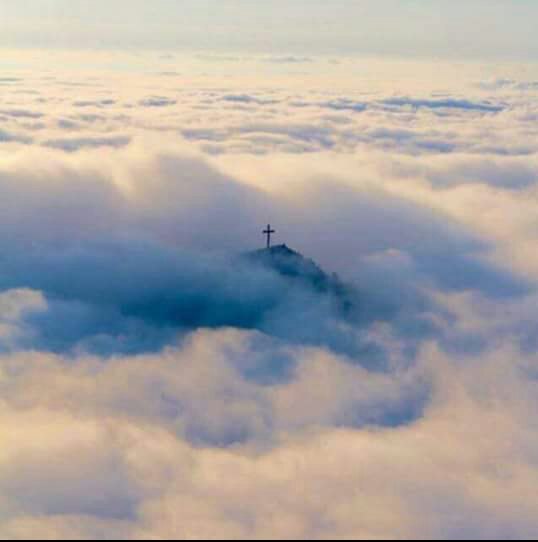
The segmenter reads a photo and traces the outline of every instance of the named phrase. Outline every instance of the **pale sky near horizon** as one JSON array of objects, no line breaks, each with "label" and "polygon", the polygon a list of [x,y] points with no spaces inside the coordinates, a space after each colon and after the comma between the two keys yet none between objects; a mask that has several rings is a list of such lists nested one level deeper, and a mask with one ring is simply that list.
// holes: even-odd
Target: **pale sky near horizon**
[{"label": "pale sky near horizon", "polygon": [[0,0],[0,48],[52,48],[145,49],[238,51],[257,53],[341,54],[372,54],[414,57],[432,57],[538,60],[538,41],[535,37],[535,29],[538,18],[538,2],[529,0],[332,0],[104,0]]}]

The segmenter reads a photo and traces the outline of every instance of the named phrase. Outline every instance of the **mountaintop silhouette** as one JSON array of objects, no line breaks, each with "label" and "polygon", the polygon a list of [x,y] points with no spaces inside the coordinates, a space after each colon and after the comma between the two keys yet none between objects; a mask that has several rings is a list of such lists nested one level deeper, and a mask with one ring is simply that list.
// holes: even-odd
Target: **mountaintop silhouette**
[{"label": "mountaintop silhouette", "polygon": [[247,253],[245,257],[251,262],[275,271],[283,277],[301,286],[310,288],[317,293],[331,296],[344,316],[350,316],[358,310],[358,293],[354,287],[342,281],[336,273],[328,274],[317,264],[311,259],[305,257],[285,244],[281,244]]}]

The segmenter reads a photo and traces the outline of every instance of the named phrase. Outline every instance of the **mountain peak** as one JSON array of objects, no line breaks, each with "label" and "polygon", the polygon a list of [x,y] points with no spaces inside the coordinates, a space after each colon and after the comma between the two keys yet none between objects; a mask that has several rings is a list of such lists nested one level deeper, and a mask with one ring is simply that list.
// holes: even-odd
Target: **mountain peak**
[{"label": "mountain peak", "polygon": [[329,275],[316,263],[311,259],[305,257],[285,244],[281,244],[250,252],[245,255],[249,261],[274,271],[298,285],[309,288],[321,294],[330,295],[345,313],[349,314],[357,305],[357,295],[354,287],[345,283],[334,273]]},{"label": "mountain peak", "polygon": [[312,260],[306,258],[298,252],[290,248],[285,244],[281,244],[258,250],[246,255],[252,261],[273,269],[282,275],[290,277],[302,277],[319,282],[323,282],[329,278],[323,270]]}]

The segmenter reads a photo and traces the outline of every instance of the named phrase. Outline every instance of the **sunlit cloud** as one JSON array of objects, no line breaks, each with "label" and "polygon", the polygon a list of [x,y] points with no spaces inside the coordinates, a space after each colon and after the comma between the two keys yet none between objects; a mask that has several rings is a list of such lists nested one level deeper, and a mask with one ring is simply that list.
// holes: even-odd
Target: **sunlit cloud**
[{"label": "sunlit cloud", "polygon": [[[316,51],[280,46],[270,51],[254,47],[199,47],[198,51],[132,46],[130,51],[54,50],[50,34],[64,2],[51,3],[41,51],[6,50],[0,105],[0,539],[267,538],[533,538],[538,533],[537,404],[538,351],[536,225],[538,221],[538,75],[532,63],[429,62],[410,53],[399,59],[354,56],[343,41]],[[315,2],[309,15],[291,5],[285,25],[305,16],[311,23],[327,12]],[[133,1],[133,21],[143,13],[149,24],[160,16],[157,8]],[[272,224],[276,264],[257,250],[266,246],[262,230]],[[94,18],[104,4],[97,2],[81,42],[101,26]],[[36,23],[31,17],[15,29],[18,42]],[[333,10],[362,10],[357,3],[337,2]],[[119,4],[110,7],[111,27],[117,25]],[[251,21],[249,2],[240,2],[244,20]],[[13,21],[21,8],[9,7],[5,15]],[[221,20],[224,36],[235,21]],[[78,8],[70,6],[73,21],[79,20]]]}]

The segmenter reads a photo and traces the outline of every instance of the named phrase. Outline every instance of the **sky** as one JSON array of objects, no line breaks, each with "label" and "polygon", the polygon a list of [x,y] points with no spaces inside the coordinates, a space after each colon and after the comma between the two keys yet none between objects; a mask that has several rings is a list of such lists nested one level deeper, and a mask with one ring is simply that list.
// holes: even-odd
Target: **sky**
[{"label": "sky", "polygon": [[[534,1],[281,1],[0,0],[0,539],[514,539],[538,537],[538,323],[538,69],[533,31],[537,8]],[[338,279],[338,294],[322,292],[307,281],[291,281],[244,255],[265,246],[263,230],[269,222],[275,228],[274,244],[285,243]]]},{"label": "sky", "polygon": [[158,0],[151,2],[144,0],[74,0],[1,0],[0,5],[0,44],[5,47],[86,48],[117,49],[228,50],[270,53],[274,52],[359,54],[426,57],[505,58],[536,61],[538,57],[534,22],[538,16],[538,7],[534,0],[470,0],[464,3],[444,0],[336,0],[329,2],[318,0]]}]

